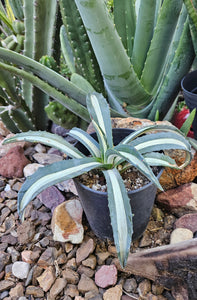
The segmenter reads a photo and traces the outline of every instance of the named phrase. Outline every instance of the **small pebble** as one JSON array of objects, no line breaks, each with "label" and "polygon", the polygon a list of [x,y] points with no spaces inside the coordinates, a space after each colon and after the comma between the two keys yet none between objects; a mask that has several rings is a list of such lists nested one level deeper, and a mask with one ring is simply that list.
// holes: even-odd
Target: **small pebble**
[{"label": "small pebble", "polygon": [[25,262],[19,261],[15,262],[14,263],[12,266],[12,272],[14,276],[20,279],[24,279],[27,278],[29,272],[30,266],[30,264]]},{"label": "small pebble", "polygon": [[193,237],[193,232],[191,230],[184,228],[177,228],[171,233],[170,240],[170,244],[172,244],[180,242],[194,238]]}]

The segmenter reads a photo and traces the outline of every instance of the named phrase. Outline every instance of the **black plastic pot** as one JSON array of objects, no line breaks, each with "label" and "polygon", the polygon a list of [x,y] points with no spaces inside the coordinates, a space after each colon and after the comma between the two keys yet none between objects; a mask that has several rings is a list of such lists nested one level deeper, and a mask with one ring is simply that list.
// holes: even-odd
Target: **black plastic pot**
[{"label": "black plastic pot", "polygon": [[[108,201],[107,192],[94,191],[94,190],[82,184],[76,179],[73,179],[77,190],[86,216],[90,226],[94,233],[99,237],[104,239],[105,238],[113,239],[113,235],[112,230],[108,205]],[[128,195],[131,200],[130,202],[133,214],[133,226],[134,232],[132,238],[134,240],[140,237],[146,229],[153,206],[156,194],[157,189],[155,185],[150,183],[139,189],[128,192]],[[113,137],[115,145],[119,143],[122,139],[133,131],[129,129],[113,129]],[[82,151],[82,150],[86,150],[77,142],[77,148]],[[159,173],[157,177],[159,178],[161,176],[163,169],[160,169]],[[95,133],[91,135],[96,139],[96,134]]]},{"label": "black plastic pot", "polygon": [[[182,79],[181,84],[185,101],[190,111],[191,112],[195,107],[197,110],[197,70],[194,71],[189,73]],[[192,125],[194,132],[195,139],[197,139],[197,113],[192,124]]]}]

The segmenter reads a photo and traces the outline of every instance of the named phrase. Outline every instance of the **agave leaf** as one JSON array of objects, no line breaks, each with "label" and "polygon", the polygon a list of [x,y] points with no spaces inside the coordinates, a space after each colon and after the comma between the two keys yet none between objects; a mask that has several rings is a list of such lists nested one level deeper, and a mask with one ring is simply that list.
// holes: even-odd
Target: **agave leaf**
[{"label": "agave leaf", "polygon": [[40,131],[28,131],[28,132],[16,134],[15,136],[9,138],[4,140],[2,144],[6,144],[19,141],[38,142],[39,142],[48,146],[56,148],[65,153],[69,156],[73,158],[83,158],[84,156],[80,151],[73,146],[60,136],[48,132]]},{"label": "agave leaf", "polygon": [[87,96],[87,105],[89,113],[91,117],[98,126],[100,127],[109,147],[112,147],[113,145],[112,132],[112,128],[111,123],[109,106],[107,102],[104,97],[100,94],[96,93],[93,93]]},{"label": "agave leaf", "polygon": [[136,131],[135,131],[130,134],[125,138],[121,141],[121,144],[127,144],[134,140],[135,139],[139,136],[146,133],[150,131],[155,131],[153,130],[159,131],[176,132],[180,134],[181,135],[183,135],[178,128],[172,125],[151,125],[142,128]]},{"label": "agave leaf", "polygon": [[189,143],[185,140],[184,136],[181,135],[174,132],[160,132],[158,133],[153,133],[149,135],[145,135],[136,139],[132,142],[132,146],[134,147],[142,154],[149,152],[156,151],[161,151],[165,149],[179,149],[184,150],[188,152],[190,152],[191,147]]},{"label": "agave leaf", "polygon": [[106,155],[109,161],[110,159],[111,154],[112,156],[117,155],[117,157],[123,158],[135,167],[151,181],[161,190],[163,190],[163,189],[159,182],[157,178],[152,171],[152,170],[148,164],[145,161],[142,155],[133,147],[129,145],[124,145],[118,144],[120,145],[115,146],[114,149],[108,149]]},{"label": "agave leaf", "polygon": [[92,123],[96,132],[98,139],[100,147],[101,153],[102,158],[104,162],[106,162],[105,159],[105,154],[107,150],[107,144],[105,136],[104,136],[102,131],[95,121],[93,120],[92,119]]},{"label": "agave leaf", "polygon": [[88,171],[97,167],[101,167],[103,165],[94,158],[83,158],[81,159],[72,159],[58,162],[48,165],[43,168],[39,168],[33,175],[28,177],[20,190],[18,196],[18,211],[19,215],[23,220],[24,215],[24,211],[25,207],[29,204],[31,200],[35,197],[42,191],[48,187],[52,185],[56,184],[62,181],[73,178],[82,174]]},{"label": "agave leaf", "polygon": [[108,191],[108,203],[109,207],[114,239],[120,262],[123,268],[126,264],[131,242],[131,237],[133,233],[132,216],[130,201],[122,179],[117,169],[115,167],[114,169],[108,170],[103,171],[104,175],[106,179]]},{"label": "agave leaf", "polygon": [[81,129],[74,127],[76,128],[72,128],[67,134],[73,137],[82,143],[89,151],[93,156],[100,157],[100,149],[99,145],[94,138],[91,137],[88,133]]},{"label": "agave leaf", "polygon": [[153,153],[148,153],[144,155],[144,158],[147,163],[151,166],[161,166],[173,168],[179,169],[179,168],[174,159],[173,159],[167,155],[161,154],[163,153],[159,153],[151,152]]}]

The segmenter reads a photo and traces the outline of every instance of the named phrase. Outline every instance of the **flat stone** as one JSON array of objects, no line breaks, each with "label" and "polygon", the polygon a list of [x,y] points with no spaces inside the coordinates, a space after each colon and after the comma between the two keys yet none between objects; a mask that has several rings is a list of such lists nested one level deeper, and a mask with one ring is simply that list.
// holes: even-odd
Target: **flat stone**
[{"label": "flat stone", "polygon": [[117,286],[108,289],[103,295],[103,300],[120,300],[122,295],[122,286],[120,285],[115,285]]},{"label": "flat stone", "polygon": [[15,177],[20,178],[24,176],[23,172],[23,168],[29,163],[29,160],[25,157],[23,148],[21,146],[17,146],[10,149],[7,154],[0,159],[0,174],[5,177],[9,178],[13,178]]},{"label": "flat stone", "polygon": [[175,228],[186,228],[192,231],[193,233],[197,231],[197,213],[194,213],[190,214],[186,214],[179,218],[175,223]]},{"label": "flat stone", "polygon": [[62,275],[65,280],[66,278],[66,281],[70,284],[78,284],[79,280],[79,274],[75,271],[69,268],[66,268],[66,269],[62,271]]},{"label": "flat stone", "polygon": [[32,164],[28,164],[24,167],[23,172],[25,177],[27,177],[32,175],[39,169],[37,168],[44,167],[43,165],[36,163],[30,163]]},{"label": "flat stone", "polygon": [[81,222],[82,216],[83,211],[79,200],[75,199],[73,199],[65,202],[57,206],[54,211],[52,219],[52,225],[53,239],[56,241],[63,242],[67,242],[69,241],[75,244],[81,243],[83,239],[84,231],[83,226]]},{"label": "flat stone", "polygon": [[51,287],[53,283],[54,283],[56,278],[55,273],[54,267],[50,266],[42,273],[42,275],[38,277],[37,278],[37,282],[38,280],[39,284],[43,291],[47,292]]},{"label": "flat stone", "polygon": [[42,289],[40,287],[36,286],[28,286],[26,289],[26,295],[31,295],[37,298],[42,298],[44,297],[44,293]]},{"label": "flat stone", "polygon": [[103,265],[95,274],[95,282],[99,287],[104,288],[115,285],[117,281],[117,269],[115,265]]},{"label": "flat stone", "polygon": [[192,182],[193,183],[188,183],[173,189],[171,189],[165,192],[163,192],[157,195],[157,202],[168,210],[171,211],[176,212],[180,212],[197,211],[197,184]]},{"label": "flat stone", "polygon": [[31,241],[33,238],[35,234],[35,225],[34,223],[27,220],[24,221],[24,222],[20,224],[17,228],[18,242],[21,244],[25,244]]},{"label": "flat stone", "polygon": [[54,186],[50,186],[52,187],[49,187],[39,194],[37,197],[41,202],[42,203],[53,212],[54,212],[55,207],[56,207],[62,203],[65,202],[65,198],[61,192]]},{"label": "flat stone", "polygon": [[93,239],[89,238],[90,239],[85,239],[81,245],[77,250],[76,255],[76,260],[77,264],[84,260],[91,254],[92,254],[95,248],[95,244]]},{"label": "flat stone", "polygon": [[20,260],[19,257],[20,259],[20,255],[19,251],[18,251],[12,246],[11,246],[7,248],[7,252],[11,255],[12,264],[13,263]]},{"label": "flat stone", "polygon": [[170,240],[170,244],[173,244],[187,240],[193,239],[193,232],[190,230],[186,228],[177,228],[171,233]]},{"label": "flat stone", "polygon": [[89,291],[93,290],[97,292],[98,294],[98,289],[93,280],[85,275],[86,274],[82,274],[80,280],[78,284],[78,290],[83,294]]},{"label": "flat stone", "polygon": [[55,154],[39,153],[35,153],[33,156],[34,159],[40,164],[44,165],[51,164],[55,162],[57,162],[63,160],[63,157]]},{"label": "flat stone", "polygon": [[64,278],[57,278],[55,282],[51,288],[50,293],[50,297],[53,299],[55,299],[62,291],[66,286],[67,282]]},{"label": "flat stone", "polygon": [[34,253],[30,250],[25,250],[21,253],[22,261],[23,261],[30,264],[34,262],[33,261],[31,257],[32,257],[32,253]]},{"label": "flat stone", "polygon": [[74,194],[74,195],[78,195],[78,193],[76,189],[75,185],[72,179],[68,179],[70,180],[67,180],[57,184],[58,189],[65,192],[70,192]]},{"label": "flat stone", "polygon": [[2,292],[6,290],[8,290],[13,287],[15,286],[15,282],[8,280],[1,280],[0,283],[0,292]]},{"label": "flat stone", "polygon": [[16,261],[18,262],[14,262],[12,266],[12,272],[14,276],[20,279],[24,279],[27,278],[30,268],[30,264],[27,263],[22,261]]},{"label": "flat stone", "polygon": [[94,276],[95,273],[96,272],[88,267],[86,267],[81,264],[80,266],[79,264],[79,267],[77,271],[80,275],[84,274],[88,277],[90,277],[90,278]]}]

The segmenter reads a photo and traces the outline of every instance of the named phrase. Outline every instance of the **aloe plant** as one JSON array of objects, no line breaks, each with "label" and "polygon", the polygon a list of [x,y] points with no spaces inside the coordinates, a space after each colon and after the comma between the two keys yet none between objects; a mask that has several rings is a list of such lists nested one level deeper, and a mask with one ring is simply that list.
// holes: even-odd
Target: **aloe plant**
[{"label": "aloe plant", "polygon": [[[31,176],[27,178],[18,195],[18,212],[21,218],[24,219],[24,211],[29,202],[43,190],[48,187],[64,180],[76,177],[93,169],[101,170],[105,176],[108,190],[108,200],[112,226],[114,239],[120,261],[123,267],[126,263],[129,250],[133,231],[132,224],[132,213],[128,196],[121,175],[118,170],[118,166],[122,164],[122,171],[130,166],[134,166],[160,189],[162,188],[157,178],[154,174],[150,166],[165,166],[180,169],[187,165],[191,159],[190,145],[179,130],[172,126],[157,125],[144,128],[132,133],[122,140],[118,145],[114,146],[113,143],[112,131],[109,107],[104,97],[100,94],[96,93],[92,93],[87,96],[87,107],[90,115],[98,138],[98,143],[91,136],[81,129],[77,128],[70,129],[69,135],[73,137],[79,141],[89,150],[90,156],[86,156],[76,148],[61,137],[51,133],[39,131],[35,131],[24,133],[20,133],[10,138],[4,140],[4,144],[23,140],[33,142],[40,142],[46,145],[54,147],[67,154],[71,159],[66,160],[49,165],[39,169]],[[166,149],[183,149],[186,153],[186,158],[184,163],[179,167],[175,161],[161,152]],[[156,133],[145,134],[154,130]]]}]

